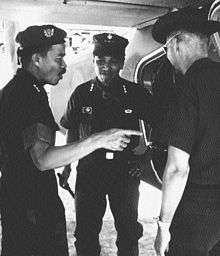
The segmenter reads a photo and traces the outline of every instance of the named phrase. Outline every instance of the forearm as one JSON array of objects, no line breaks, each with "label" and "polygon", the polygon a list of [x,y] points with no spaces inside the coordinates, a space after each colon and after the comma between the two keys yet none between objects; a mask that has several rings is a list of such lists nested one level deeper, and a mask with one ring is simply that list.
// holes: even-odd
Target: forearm
[{"label": "forearm", "polygon": [[69,144],[62,146],[49,146],[43,150],[39,149],[34,152],[38,151],[39,153],[37,156],[36,154],[31,158],[33,159],[36,166],[42,171],[50,169],[57,168],[67,165],[68,165],[82,158],[95,150],[99,147],[98,142],[97,144],[95,138],[96,137],[92,136],[81,141],[69,143]]},{"label": "forearm", "polygon": [[177,169],[169,169],[173,167],[168,166],[165,170],[164,177],[163,176],[162,195],[162,204],[161,208],[160,217],[161,221],[169,223],[171,223],[172,220],[177,207],[182,197],[186,184],[188,177],[188,169],[181,171]]},{"label": "forearm", "polygon": [[154,245],[157,255],[164,255],[164,252],[168,249],[170,238],[171,238],[169,229],[176,210],[179,204],[183,194],[185,188],[189,173],[189,160],[190,154],[180,149],[173,146],[168,146],[168,157],[163,178],[162,191],[162,202],[159,221],[158,222],[158,229]]},{"label": "forearm", "polygon": [[[78,128],[74,128],[76,129],[70,129],[66,130],[66,143],[67,145],[71,143],[79,141],[79,135]],[[71,171],[71,164],[67,164],[69,165],[65,165],[63,170],[63,174],[65,174],[69,176]]]},{"label": "forearm", "polygon": [[178,148],[169,145],[168,150],[168,156],[163,178],[162,189],[162,204],[161,208],[160,217],[161,221],[170,223],[172,221],[174,214],[181,199],[185,188],[189,173],[189,159],[190,155],[186,152]]},{"label": "forearm", "polygon": [[141,136],[142,134],[141,132],[132,130],[114,129],[109,130],[94,134],[78,142],[74,142],[67,145],[61,146],[50,146],[47,142],[43,142],[39,139],[30,149],[30,153],[33,161],[37,168],[42,171],[67,165],[91,153],[97,149],[102,148],[114,151],[123,151],[127,146],[130,141],[130,136],[134,135]]}]

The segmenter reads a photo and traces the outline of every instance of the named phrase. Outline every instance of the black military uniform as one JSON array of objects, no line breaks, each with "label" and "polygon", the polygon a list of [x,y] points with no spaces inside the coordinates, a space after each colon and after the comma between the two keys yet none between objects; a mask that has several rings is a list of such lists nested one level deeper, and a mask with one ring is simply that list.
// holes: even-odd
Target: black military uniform
[{"label": "black military uniform", "polygon": [[[219,91],[220,75],[219,71],[220,67],[219,63],[214,62],[207,58],[200,58],[189,67],[180,83],[177,87],[177,96],[176,103],[170,112],[169,121],[169,131],[168,144],[187,152],[190,156],[189,162],[190,170],[186,187],[184,193],[176,211],[170,228],[171,238],[167,255],[174,256],[179,256],[208,255],[211,250],[220,240],[220,157],[219,153],[220,143],[220,95]],[[191,15],[183,12],[175,12],[167,15],[158,20],[153,29],[153,37],[159,42],[164,43],[167,36],[172,32],[183,29],[194,32],[201,33],[208,36],[219,30],[220,26],[219,22],[203,20],[193,12]],[[218,256],[220,253],[217,247],[213,255]]]},{"label": "black military uniform", "polygon": [[[1,113],[0,117],[2,141],[5,156],[4,163],[2,170],[2,207],[1,211],[2,219],[2,256],[12,256],[17,255],[21,256],[40,255],[50,256],[61,255],[68,255],[68,248],[67,244],[64,208],[58,194],[57,184],[54,170],[49,170],[41,172],[37,169],[33,162],[28,149],[38,139],[48,139],[53,145],[55,136],[45,136],[45,130],[41,134],[39,127],[42,126],[47,130],[51,130],[53,134],[59,129],[55,121],[49,106],[47,95],[43,87],[29,72],[22,68],[18,70],[14,77],[3,89],[3,93],[1,101]],[[34,43],[42,39],[39,34],[42,27],[34,29],[31,39],[27,36],[30,44],[32,39]],[[61,43],[56,34],[60,35],[60,31],[54,26],[54,38],[50,38],[51,44],[56,43]],[[63,32],[61,36],[63,39]]]},{"label": "black military uniform", "polygon": [[[98,237],[101,230],[102,222],[106,207],[106,198],[107,194],[110,203],[110,207],[114,217],[116,230],[118,235],[117,238],[118,255],[138,255],[138,240],[142,235],[143,230],[141,224],[137,222],[138,214],[139,180],[129,176],[128,161],[133,154],[132,150],[138,145],[138,139],[134,137],[123,152],[113,152],[102,149],[96,151],[80,160],[77,169],[76,192],[76,229],[75,231],[76,243],[75,243],[78,255],[88,255],[92,256],[99,255],[100,251],[99,239]],[[74,134],[75,140],[79,140],[97,132],[112,128],[121,128],[139,130],[139,125],[138,120],[141,118],[147,120],[150,115],[150,95],[136,84],[130,82],[118,76],[110,82],[107,88],[104,88],[100,81],[96,78],[77,87],[70,98],[66,112],[61,121],[61,125],[75,133]],[[106,56],[110,56],[114,54],[114,46],[119,53],[124,52],[125,46],[120,49],[120,42],[121,38],[113,34],[110,34],[111,38],[116,41],[111,49],[104,40],[108,38],[108,34],[97,35],[98,47],[95,43],[95,48],[94,52],[98,55],[101,51],[102,45],[107,51]]]},{"label": "black military uniform", "polygon": [[[178,253],[186,245],[192,249],[187,255],[193,255],[192,251],[198,255],[203,255],[202,252],[211,250],[220,239],[220,176],[219,172],[220,162],[218,149],[220,146],[220,138],[219,133],[220,123],[219,114],[220,104],[218,90],[220,80],[219,71],[220,65],[208,59],[200,59],[191,66],[185,75],[185,80],[180,89],[178,99],[179,100],[177,108],[173,112],[173,118],[170,140],[170,144],[183,150],[191,154],[190,161],[190,172],[188,182],[182,199],[175,215],[171,229],[173,236],[171,243],[170,255],[182,255]],[[181,245],[179,249],[177,244]]]},{"label": "black military uniform", "polygon": [[153,99],[153,110],[154,108],[153,122],[151,122],[152,128],[150,141],[152,142],[151,146],[151,151],[152,159],[154,167],[157,172],[158,176],[162,179],[165,166],[167,159],[168,137],[169,127],[170,123],[168,119],[169,119],[169,115],[172,110],[172,105],[176,105],[177,92],[176,92],[179,81],[182,79],[182,74],[175,71],[168,59],[164,56],[161,60],[152,83]]}]

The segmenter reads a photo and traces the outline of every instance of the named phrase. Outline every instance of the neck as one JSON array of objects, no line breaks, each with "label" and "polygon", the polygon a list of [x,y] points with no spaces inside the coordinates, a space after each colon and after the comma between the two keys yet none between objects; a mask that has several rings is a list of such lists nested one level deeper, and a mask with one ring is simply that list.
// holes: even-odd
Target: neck
[{"label": "neck", "polygon": [[97,78],[99,82],[100,82],[103,87],[109,87],[115,79],[116,79],[120,76],[115,76],[111,79],[103,81],[98,77]]},{"label": "neck", "polygon": [[37,68],[35,66],[30,64],[26,69],[28,72],[34,76],[37,82],[37,84],[42,86],[46,84],[45,83],[39,73]]},{"label": "neck", "polygon": [[203,58],[207,58],[208,56],[208,54],[202,54],[198,55],[193,55],[185,59],[186,60],[181,63],[182,64],[180,68],[181,73],[184,74],[185,74],[192,64],[196,61]]}]

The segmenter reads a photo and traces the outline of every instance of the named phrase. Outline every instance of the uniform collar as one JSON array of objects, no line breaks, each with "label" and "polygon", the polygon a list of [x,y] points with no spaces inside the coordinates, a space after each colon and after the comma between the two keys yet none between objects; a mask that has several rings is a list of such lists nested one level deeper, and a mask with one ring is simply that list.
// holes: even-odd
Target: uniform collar
[{"label": "uniform collar", "polygon": [[93,83],[98,87],[101,89],[113,92],[113,91],[117,90],[118,92],[119,88],[119,87],[121,83],[121,78],[118,76],[116,77],[110,82],[108,86],[104,86],[99,80],[97,77],[93,80]]},{"label": "uniform collar", "polygon": [[189,75],[195,72],[198,72],[198,70],[206,68],[205,69],[207,69],[207,67],[213,62],[208,58],[202,58],[200,59],[195,61],[189,68],[185,74],[185,75]]},{"label": "uniform collar", "polygon": [[16,75],[22,78],[23,81],[25,81],[24,85],[25,83],[28,86],[32,85],[32,89],[33,87],[35,91],[38,92],[44,91],[44,88],[43,87],[35,77],[27,70],[23,68],[19,68],[21,69],[18,69]]}]

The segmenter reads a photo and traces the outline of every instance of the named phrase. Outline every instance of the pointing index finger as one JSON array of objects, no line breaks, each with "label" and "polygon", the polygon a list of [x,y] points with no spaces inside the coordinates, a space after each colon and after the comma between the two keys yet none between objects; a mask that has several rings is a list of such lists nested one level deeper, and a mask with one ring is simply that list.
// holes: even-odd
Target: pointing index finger
[{"label": "pointing index finger", "polygon": [[134,130],[123,130],[123,133],[128,136],[134,135],[138,136],[142,136],[143,135],[142,132]]}]

